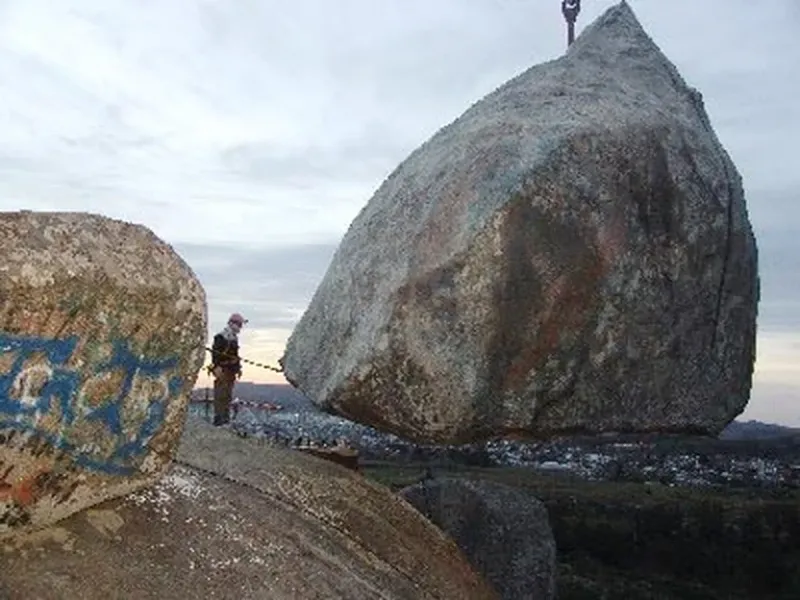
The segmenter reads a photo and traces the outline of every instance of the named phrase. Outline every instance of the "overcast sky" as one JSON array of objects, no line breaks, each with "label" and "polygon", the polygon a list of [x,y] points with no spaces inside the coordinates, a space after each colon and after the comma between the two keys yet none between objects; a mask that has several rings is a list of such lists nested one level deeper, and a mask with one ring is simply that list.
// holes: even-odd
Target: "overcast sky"
[{"label": "overcast sky", "polygon": [[[274,363],[282,353],[284,342],[307,304],[347,226],[380,183],[407,154],[485,94],[533,64],[557,57],[564,49],[564,27],[557,0],[43,0],[0,0],[0,210],[85,210],[142,223],[175,246],[196,271],[207,289],[212,330],[220,329],[229,311],[239,310],[252,320],[243,338],[245,357]],[[800,133],[800,2],[794,0],[630,0],[642,23],[691,84],[702,90],[714,125],[744,177],[751,218],[759,240],[762,281],[756,383],[746,417],[800,425],[800,236],[798,229],[800,179],[797,146]],[[578,32],[614,1],[584,0]],[[244,379],[271,380],[266,372],[248,367]]]}]

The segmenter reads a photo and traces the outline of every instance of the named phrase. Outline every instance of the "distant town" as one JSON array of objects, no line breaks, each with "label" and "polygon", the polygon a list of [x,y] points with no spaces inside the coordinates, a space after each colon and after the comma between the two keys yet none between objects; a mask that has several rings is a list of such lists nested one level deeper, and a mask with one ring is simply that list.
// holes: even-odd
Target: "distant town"
[{"label": "distant town", "polygon": [[[648,482],[671,485],[730,487],[777,487],[800,488],[800,430],[756,421],[733,421],[717,439],[694,436],[659,435],[633,435],[563,438],[541,443],[531,443],[515,440],[494,440],[486,443],[461,446],[419,445],[347,420],[321,412],[300,392],[288,385],[243,382],[237,385],[233,427],[243,435],[262,437],[284,445],[309,445],[330,446],[343,443],[357,450],[363,461],[422,462],[443,470],[454,464],[481,466],[528,466],[534,469],[595,480]],[[210,390],[202,388],[192,391],[193,413],[201,415],[205,413]]]}]

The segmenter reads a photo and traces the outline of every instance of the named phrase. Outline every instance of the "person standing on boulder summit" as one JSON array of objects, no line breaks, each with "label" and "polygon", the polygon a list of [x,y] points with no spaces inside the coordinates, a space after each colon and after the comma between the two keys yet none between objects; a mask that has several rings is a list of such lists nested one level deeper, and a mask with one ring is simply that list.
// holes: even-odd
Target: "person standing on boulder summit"
[{"label": "person standing on boulder summit", "polygon": [[238,335],[246,321],[239,313],[234,313],[230,317],[225,328],[214,337],[212,348],[212,359],[211,372],[214,377],[214,414],[213,425],[218,426],[230,423],[230,407],[235,380],[241,376],[241,360],[239,355]]}]

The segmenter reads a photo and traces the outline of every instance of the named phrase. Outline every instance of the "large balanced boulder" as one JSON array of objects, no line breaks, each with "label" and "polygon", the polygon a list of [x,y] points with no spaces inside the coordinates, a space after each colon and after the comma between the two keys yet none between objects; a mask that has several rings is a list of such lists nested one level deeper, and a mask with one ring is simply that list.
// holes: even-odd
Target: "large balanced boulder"
[{"label": "large balanced boulder", "polygon": [[147,485],[163,474],[175,450],[186,414],[188,394],[202,365],[207,322],[205,293],[191,270],[172,249],[144,227],[89,214],[9,212],[0,213],[0,451],[0,537],[53,522],[89,506]]},{"label": "large balanced boulder", "polygon": [[176,461],[166,476],[153,487],[97,506],[29,536],[17,538],[0,547],[0,597],[10,600],[104,600],[108,598],[175,600],[193,599],[282,600],[423,600],[428,599],[493,600],[498,597],[469,564],[454,542],[388,489],[372,483],[345,468],[300,452],[260,445],[190,419]]},{"label": "large balanced boulder", "polygon": [[543,503],[524,490],[493,482],[455,478],[444,478],[427,481],[402,489],[400,495],[454,540],[474,566],[498,592],[501,600],[550,600],[556,597],[556,546],[547,511]]},{"label": "large balanced boulder", "polygon": [[756,245],[748,219],[740,175],[713,131],[699,93],[688,85],[643,29],[625,2],[611,8],[584,31],[563,57],[530,69],[492,92],[411,154],[386,180],[350,226],[308,308],[291,335],[282,363],[288,379],[323,409],[421,442],[456,443],[507,434],[549,436],[567,432],[654,431],[716,433],[742,411],[750,397],[758,287]]}]

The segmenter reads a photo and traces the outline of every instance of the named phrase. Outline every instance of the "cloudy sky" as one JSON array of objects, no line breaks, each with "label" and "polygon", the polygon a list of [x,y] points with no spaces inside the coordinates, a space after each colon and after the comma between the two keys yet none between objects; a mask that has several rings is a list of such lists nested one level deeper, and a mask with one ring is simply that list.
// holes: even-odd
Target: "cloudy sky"
[{"label": "cloudy sky", "polygon": [[[0,0],[0,210],[87,210],[144,224],[175,246],[197,272],[208,292],[212,330],[221,328],[228,313],[238,309],[252,320],[242,340],[248,358],[275,363],[347,226],[380,183],[407,154],[487,92],[533,64],[557,57],[564,49],[564,28],[558,0],[37,0]],[[800,425],[800,236],[798,229],[800,182],[797,142],[800,137],[800,3],[796,0],[630,0],[643,24],[692,85],[700,87],[717,131],[744,176],[751,218],[759,240],[762,281],[756,381],[747,417]],[[614,2],[610,0],[584,0],[578,31]],[[276,381],[265,371],[247,367],[244,379]]]}]

